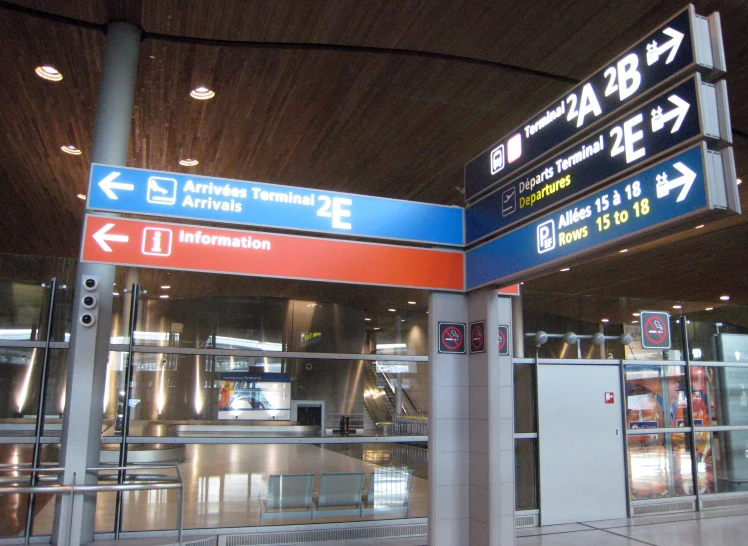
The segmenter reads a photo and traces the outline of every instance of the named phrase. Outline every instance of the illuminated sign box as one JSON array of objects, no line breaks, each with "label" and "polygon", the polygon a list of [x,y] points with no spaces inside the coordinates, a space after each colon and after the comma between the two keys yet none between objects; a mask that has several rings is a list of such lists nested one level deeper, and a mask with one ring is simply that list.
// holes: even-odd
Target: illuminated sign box
[{"label": "illuminated sign box", "polygon": [[534,116],[479,155],[465,166],[465,181],[466,199],[470,200],[535,162],[573,138],[578,137],[624,105],[632,105],[650,91],[679,76],[698,70],[709,80],[725,71],[724,55],[718,13],[707,18],[696,15],[693,6],[687,8],[561,97],[549,104]]},{"label": "illuminated sign box", "polygon": [[682,219],[694,216],[740,212],[740,207],[735,184],[734,163],[731,147],[719,152],[708,151],[704,143],[582,199],[561,208],[494,240],[466,252],[467,290],[491,284],[507,283],[530,274],[541,274],[551,271],[558,264],[581,258],[625,241],[660,235],[665,228],[683,225]]}]

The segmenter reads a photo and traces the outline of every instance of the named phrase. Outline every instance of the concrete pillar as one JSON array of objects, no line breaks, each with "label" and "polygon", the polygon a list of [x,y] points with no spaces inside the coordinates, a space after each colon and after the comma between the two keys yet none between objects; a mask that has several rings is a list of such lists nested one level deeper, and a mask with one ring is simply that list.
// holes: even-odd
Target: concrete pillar
[{"label": "concrete pillar", "polygon": [[429,299],[429,452],[428,456],[429,474],[429,501],[428,546],[449,546],[469,544],[469,405],[468,354],[442,354],[438,352],[439,335],[438,322],[467,323],[467,297],[462,294],[432,293]]},{"label": "concrete pillar", "polygon": [[[73,308],[73,322],[69,358],[66,399],[61,444],[60,462],[65,468],[61,483],[68,484],[96,483],[96,478],[86,474],[86,468],[99,466],[102,408],[112,316],[112,297],[115,266],[81,262],[78,267]],[[91,161],[111,165],[125,165],[128,149],[141,30],[127,23],[111,23],[107,29],[107,40],[103,63]],[[69,495],[57,499],[52,542],[61,546],[84,544],[93,542],[96,496],[92,495],[77,495],[71,504]],[[85,290],[84,282],[92,277],[98,281],[96,292],[98,303],[94,310],[85,309],[80,304]],[[95,320],[91,326],[82,325],[79,318],[86,313],[95,315]]]},{"label": "concrete pillar", "polygon": [[469,322],[485,321],[485,352],[471,354],[469,360],[469,386],[470,392],[469,415],[469,480],[470,526],[468,543],[472,546],[509,546],[514,544],[514,418],[512,348],[510,343],[510,356],[498,356],[498,325],[509,326],[510,339],[516,339],[512,334],[512,297],[498,297],[495,290],[489,288],[469,294]]}]

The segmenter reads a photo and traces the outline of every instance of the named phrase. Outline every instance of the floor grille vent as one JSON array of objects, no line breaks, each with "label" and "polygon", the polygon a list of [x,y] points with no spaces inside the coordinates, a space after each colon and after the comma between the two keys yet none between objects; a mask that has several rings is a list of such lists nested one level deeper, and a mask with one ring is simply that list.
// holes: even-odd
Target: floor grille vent
[{"label": "floor grille vent", "polygon": [[694,501],[679,501],[681,502],[663,503],[657,503],[633,506],[633,516],[640,516],[679,512],[684,512],[695,511],[696,506]]},{"label": "floor grille vent", "polygon": [[530,515],[523,515],[515,516],[515,527],[519,528],[524,527],[537,527],[539,522],[538,521],[538,514],[532,514]]},{"label": "floor grille vent", "polygon": [[726,498],[714,499],[701,499],[701,506],[702,510],[708,510],[733,507],[748,506],[748,496],[741,497]]},{"label": "floor grille vent", "polygon": [[281,544],[285,545],[297,543],[380,538],[396,538],[418,536],[427,536],[427,524],[413,524],[406,525],[335,529],[281,532],[267,532],[239,535],[225,535],[219,537],[218,546],[253,546],[260,545],[269,546]]}]

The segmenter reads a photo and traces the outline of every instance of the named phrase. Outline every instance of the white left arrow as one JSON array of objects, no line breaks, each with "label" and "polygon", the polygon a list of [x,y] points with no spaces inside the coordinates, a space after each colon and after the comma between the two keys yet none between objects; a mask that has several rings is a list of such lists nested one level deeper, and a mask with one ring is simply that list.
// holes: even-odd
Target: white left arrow
[{"label": "white left arrow", "polygon": [[108,244],[108,242],[129,242],[129,236],[125,235],[108,234],[108,231],[116,225],[113,223],[108,223],[93,235],[93,238],[105,252],[112,252],[111,248]]},{"label": "white left arrow", "polygon": [[680,202],[685,199],[696,178],[696,173],[681,162],[677,162],[672,166],[683,175],[673,180],[667,180],[667,174],[657,175],[657,182],[656,187],[657,197],[660,198],[667,196],[670,191],[682,186],[682,188],[675,202]]},{"label": "white left arrow", "polygon": [[653,133],[665,127],[665,123],[675,118],[676,120],[671,130],[671,134],[677,132],[681,126],[691,105],[677,95],[674,94],[667,98],[671,103],[675,105],[675,108],[664,114],[660,106],[652,111],[652,127]]},{"label": "white left arrow", "polygon": [[108,175],[98,183],[99,186],[110,199],[114,200],[118,200],[118,197],[112,190],[116,189],[130,191],[134,190],[134,184],[118,182],[113,181],[122,173],[114,171]]}]

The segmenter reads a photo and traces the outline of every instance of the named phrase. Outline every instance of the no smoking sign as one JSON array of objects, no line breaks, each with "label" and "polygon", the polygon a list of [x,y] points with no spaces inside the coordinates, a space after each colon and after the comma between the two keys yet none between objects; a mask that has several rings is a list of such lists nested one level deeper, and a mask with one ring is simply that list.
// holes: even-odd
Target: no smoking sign
[{"label": "no smoking sign", "polygon": [[669,314],[665,312],[647,311],[642,311],[640,317],[642,328],[642,347],[649,349],[671,349],[671,344],[670,318]]},{"label": "no smoking sign", "polygon": [[470,353],[472,354],[485,352],[485,322],[483,321],[470,323]]},{"label": "no smoking sign", "polygon": [[465,335],[465,331],[466,327],[465,323],[439,322],[439,353],[452,354],[466,354]]}]

